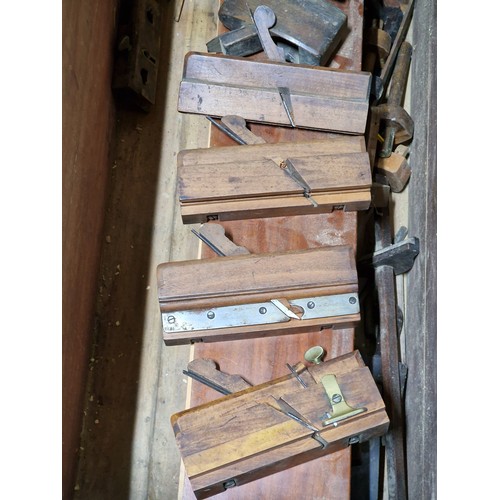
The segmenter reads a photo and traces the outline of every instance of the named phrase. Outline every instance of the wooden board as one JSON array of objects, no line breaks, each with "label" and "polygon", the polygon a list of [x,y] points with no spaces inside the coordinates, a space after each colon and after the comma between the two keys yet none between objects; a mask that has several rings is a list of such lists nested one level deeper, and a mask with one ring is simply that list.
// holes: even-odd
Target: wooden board
[{"label": "wooden board", "polygon": [[[358,151],[364,149],[364,142],[358,138],[351,144],[343,140],[317,141],[298,143],[262,144],[182,151],[178,156],[178,189],[182,216],[185,223],[204,222],[211,220],[230,220],[330,212],[335,209],[356,210],[367,210],[371,202],[371,172],[368,154]],[[303,195],[303,189],[279,167],[284,158],[290,159],[294,167],[305,180],[310,188],[310,193],[318,206],[314,206],[310,200]]]},{"label": "wooden board", "polygon": [[[313,329],[342,328],[356,324],[359,320],[359,304],[356,266],[352,250],[349,246],[335,246],[307,250],[251,255],[241,255],[208,259],[164,263],[158,267],[158,292],[163,321],[164,342],[168,345],[175,345],[184,343],[222,341],[299,333]],[[272,299],[277,299],[289,307],[298,308],[299,319],[288,318],[276,309]],[[329,303],[323,314],[318,314],[321,310],[321,301],[330,296],[336,303]],[[234,325],[231,321],[238,323],[242,307],[250,311],[240,325]],[[213,316],[210,321],[206,317],[210,311]],[[312,308],[307,307],[308,300],[313,303]],[[219,320],[219,316],[226,318]]]},{"label": "wooden board", "polygon": [[113,58],[115,12],[117,1],[101,2],[94,0],[87,2],[73,2],[65,0],[62,4],[62,232],[62,398],[64,402],[62,425],[62,495],[69,499],[75,485],[86,381],[88,374],[88,361],[92,346],[96,285],[98,280],[100,254],[110,171],[109,164],[110,142],[114,125],[114,104],[110,86]]},{"label": "wooden board", "polygon": [[[408,210],[409,214],[409,234],[420,239],[420,254],[407,278],[407,288],[411,293],[411,300],[407,301],[405,321],[406,339],[406,362],[408,366],[408,377],[406,393],[406,444],[408,457],[421,456],[426,460],[408,460],[407,466],[409,499],[435,498],[437,489],[437,383],[437,197],[437,79],[436,70],[437,50],[436,3],[427,0],[415,2],[413,37],[415,49],[412,65],[412,76],[411,113],[415,123],[415,133],[411,148],[412,177],[406,190],[409,194]],[[425,411],[414,411],[423,407]]]},{"label": "wooden board", "polygon": [[[190,482],[198,499],[207,498],[228,489],[228,485],[235,487],[347,447],[351,438],[361,442],[384,433],[389,425],[383,402],[369,369],[365,366],[358,352],[354,352],[305,369],[297,367],[305,387],[291,374],[254,387],[248,388],[206,404],[172,415],[172,424]],[[325,426],[327,415],[340,417],[338,406],[332,405],[323,384],[333,374],[347,405],[345,419]],[[275,399],[282,399],[318,430],[322,443],[312,436],[314,431],[291,418],[281,411]]]},{"label": "wooden board", "polygon": [[255,61],[248,58],[234,57],[216,54],[204,54],[192,52],[186,55],[183,77],[179,90],[178,111],[215,116],[238,115],[249,121],[280,125],[291,125],[278,91],[278,87],[286,87],[289,91],[296,127],[359,134],[364,134],[369,105],[371,74],[364,72],[350,72],[321,67],[315,67],[270,61]]},{"label": "wooden board", "polygon": [[[321,344],[326,350],[328,357],[335,357],[353,351],[354,329],[335,331],[314,331],[289,337],[274,337],[266,339],[253,339],[207,344],[194,344],[193,357],[204,357],[216,360],[222,370],[229,373],[239,373],[255,385],[289,373],[284,363],[294,363],[301,360],[305,351],[313,345]],[[227,235],[235,242],[246,247],[252,253],[300,249],[339,244],[350,244],[355,250],[357,238],[357,216],[355,212],[334,211],[334,213],[242,221],[223,222]],[[334,491],[336,500],[348,500],[350,496],[350,448],[296,466],[292,469],[272,475],[218,495],[217,500],[245,500],[249,498],[281,498],[285,495],[291,498],[298,492],[306,491],[310,499],[331,498]],[[349,0],[345,2],[337,1],[333,2],[347,14],[349,34],[330,63],[331,67],[357,71],[361,69],[363,14],[363,0]],[[324,139],[334,135],[329,133],[253,124],[251,130],[271,143]],[[187,405],[191,407],[210,401],[219,396],[216,392],[198,383],[193,383]],[[212,126],[211,146],[235,145],[233,141]],[[187,479],[181,489],[182,500],[192,500],[194,496],[190,483]],[[202,257],[215,256],[211,250],[203,247]]]}]

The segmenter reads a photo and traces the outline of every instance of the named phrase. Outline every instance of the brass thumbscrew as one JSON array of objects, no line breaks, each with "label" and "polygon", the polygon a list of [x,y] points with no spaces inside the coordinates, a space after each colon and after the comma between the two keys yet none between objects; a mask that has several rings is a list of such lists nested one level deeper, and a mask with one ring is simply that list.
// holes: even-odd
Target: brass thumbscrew
[{"label": "brass thumbscrew", "polygon": [[324,349],[320,346],[316,346],[309,348],[304,355],[305,360],[311,363],[316,364],[320,364],[325,353]]}]

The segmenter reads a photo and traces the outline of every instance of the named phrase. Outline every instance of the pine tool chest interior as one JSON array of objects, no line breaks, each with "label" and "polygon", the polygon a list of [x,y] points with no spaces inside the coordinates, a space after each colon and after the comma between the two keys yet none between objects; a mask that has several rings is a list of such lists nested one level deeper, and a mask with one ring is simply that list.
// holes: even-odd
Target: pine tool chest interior
[{"label": "pine tool chest interior", "polygon": [[63,274],[63,397],[68,410],[63,417],[63,498],[86,499],[130,498],[192,499],[392,499],[433,498],[436,493],[436,346],[435,276],[436,6],[431,0],[118,0],[77,4],[64,0],[63,115],[66,121],[63,160],[71,158],[91,175],[78,177],[66,166],[62,177],[74,194],[62,196],[66,208]]}]

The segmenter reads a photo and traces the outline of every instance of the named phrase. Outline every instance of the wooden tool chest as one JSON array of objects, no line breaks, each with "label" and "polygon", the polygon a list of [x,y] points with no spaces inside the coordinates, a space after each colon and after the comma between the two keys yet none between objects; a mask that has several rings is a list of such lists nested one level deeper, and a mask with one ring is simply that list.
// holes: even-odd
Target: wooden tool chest
[{"label": "wooden tool chest", "polygon": [[[191,500],[215,495],[217,499],[278,498],[368,498],[368,479],[392,492],[405,480],[410,496],[433,497],[435,456],[433,405],[433,307],[416,307],[433,300],[433,213],[426,207],[434,195],[432,145],[435,121],[433,64],[435,12],[431,1],[415,2],[412,71],[417,71],[419,84],[412,91],[413,143],[397,162],[379,160],[374,152],[386,139],[392,126],[397,141],[401,140],[401,127],[386,110],[378,115],[373,105],[379,71],[362,63],[374,39],[363,35],[374,2],[405,12],[409,2],[326,1],[345,15],[341,36],[322,50],[334,54],[326,60],[309,38],[307,47],[296,46],[294,40],[271,33],[288,62],[269,60],[263,51],[239,55],[211,52],[229,30],[218,17],[221,1],[136,2],[141,26],[153,25],[162,40],[140,48],[128,46],[149,38],[127,38],[118,18],[119,0],[106,7],[92,0],[88,5],[68,7],[64,57],[65,115],[71,118],[65,132],[80,141],[65,141],[65,171],[66,201],[67,227],[76,228],[66,237],[63,291],[67,307],[63,328],[63,398],[67,401],[63,434],[63,498],[158,498]],[[401,329],[399,305],[404,314],[400,359],[391,357],[389,375],[402,380],[398,390],[387,388],[387,343],[367,347],[365,333],[374,331],[366,305],[374,300],[373,277],[368,270],[375,254],[384,258],[384,249],[403,248],[396,231],[409,222],[409,236],[420,237],[420,255],[404,278],[387,272],[386,286],[395,281],[394,317],[380,328]],[[341,363],[339,382],[348,405],[367,410],[334,428],[323,430],[321,417],[328,409],[320,379],[314,375]],[[273,300],[299,316],[268,323],[211,328],[209,312],[218,317],[218,308],[257,304],[269,311]],[[182,375],[191,360],[213,359],[222,372],[241,374],[253,387],[221,398],[213,389]],[[148,114],[129,107],[111,95],[114,50],[133,60],[135,86],[147,88]],[[217,222],[231,241],[249,251],[237,256],[218,256],[192,234],[191,229]],[[316,298],[346,295],[359,309],[308,319],[307,303]],[[310,430],[274,409],[268,395],[295,403],[329,444],[323,449]],[[217,127],[229,114],[243,118],[251,141],[239,145]],[[427,456],[425,463],[406,461],[406,472],[397,479],[392,474],[401,457],[390,453],[403,442],[409,456]],[[368,477],[365,466],[368,455],[383,457],[386,453],[388,474]],[[328,361],[303,368],[304,353],[312,346],[323,346]],[[204,325],[178,330],[178,313],[203,313]],[[381,228],[383,246],[376,248],[373,219],[388,212],[392,228]],[[246,30],[258,5],[253,1],[242,12]],[[292,364],[312,385],[302,388],[287,366]],[[288,159],[304,183],[283,172]],[[406,415],[393,404],[400,394]],[[408,218],[397,211],[401,205],[410,206]],[[227,425],[222,417],[228,410],[235,418]],[[384,201],[374,202],[374,193],[384,194]],[[314,397],[303,396],[314,387]],[[251,399],[262,390],[263,399]],[[381,358],[383,373],[376,372]],[[149,72],[139,62],[147,60]]]}]

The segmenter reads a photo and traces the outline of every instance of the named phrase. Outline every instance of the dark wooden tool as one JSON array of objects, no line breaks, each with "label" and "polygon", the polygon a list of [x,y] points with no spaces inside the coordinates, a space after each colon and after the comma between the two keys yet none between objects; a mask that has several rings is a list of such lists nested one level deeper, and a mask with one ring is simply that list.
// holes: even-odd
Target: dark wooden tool
[{"label": "dark wooden tool", "polygon": [[388,83],[390,81],[396,60],[398,56],[401,46],[406,37],[411,22],[414,6],[414,0],[409,0],[409,1],[395,37],[389,54],[382,69],[380,77],[380,91],[378,94],[378,99],[383,98],[387,89]]},{"label": "dark wooden tool", "polygon": [[257,0],[225,0],[219,10],[219,17],[224,26],[232,31],[220,35],[207,43],[208,52],[220,52],[228,55],[239,56],[247,56],[263,50],[261,42],[251,16],[250,9],[253,13],[261,4],[271,8],[276,17],[276,22],[269,27],[271,36],[276,38],[277,44],[284,53],[287,61],[300,64],[315,65],[326,65],[345,33],[346,21],[346,15],[329,1],[323,0],[268,0],[264,2]]},{"label": "dark wooden tool", "polygon": [[387,482],[389,498],[405,500],[408,494],[407,489],[405,443],[405,419],[403,410],[400,362],[395,281],[395,271],[398,253],[405,256],[402,260],[406,273],[412,266],[415,249],[409,248],[405,250],[397,243],[391,246],[391,235],[389,214],[387,209],[380,209],[380,215],[376,221],[377,244],[380,250],[389,249],[385,254],[375,267],[375,281],[379,305],[379,332],[383,396],[391,422],[390,428],[386,437]]},{"label": "dark wooden tool", "polygon": [[359,259],[358,263],[361,265],[370,265],[376,268],[382,266],[388,266],[392,268],[394,275],[407,273],[413,266],[414,261],[419,253],[420,244],[419,239],[415,237],[411,237],[387,246]]},{"label": "dark wooden tool", "polygon": [[365,133],[371,74],[364,72],[352,72],[269,61],[255,61],[242,58],[192,52],[186,55],[183,76],[179,91],[178,111],[219,117],[230,115],[238,115],[248,121],[280,125],[291,126],[289,115],[281,89],[287,89],[296,127],[359,134]]},{"label": "dark wooden tool", "polygon": [[[330,212],[334,209],[355,210],[367,210],[371,203],[371,172],[368,155],[365,151],[364,141],[360,138],[347,136],[325,141],[318,141],[252,145],[190,150],[181,151],[178,155],[178,190],[183,223],[205,222],[209,220],[231,220]],[[289,161],[299,176],[299,182],[285,171]],[[246,139],[252,141],[251,132],[246,128],[246,133],[242,130]],[[226,117],[226,123],[238,124],[234,117]],[[239,123],[242,129],[244,121]]]},{"label": "dark wooden tool", "polygon": [[115,94],[121,102],[128,105],[133,104],[144,111],[149,111],[155,102],[156,85],[160,52],[162,17],[161,1],[157,0],[138,0],[134,2],[123,2],[119,15],[117,41],[117,49],[115,61],[112,87]]},{"label": "dark wooden tool", "polygon": [[411,58],[412,52],[412,47],[410,43],[405,41],[401,46],[396,63],[393,76],[391,82],[390,92],[386,103],[378,106],[380,119],[386,123],[386,127],[383,147],[378,156],[385,157],[389,157],[392,152],[394,144],[399,144],[412,138],[414,125],[411,118],[401,105],[406,87]]},{"label": "dark wooden tool", "polygon": [[201,499],[213,496],[226,490],[345,448],[354,443],[362,442],[385,433],[389,423],[381,397],[369,369],[365,366],[359,353],[354,352],[312,366],[296,365],[296,369],[306,388],[292,374],[249,388],[173,415],[170,419],[185,468],[196,498]]},{"label": "dark wooden tool", "polygon": [[359,300],[357,296],[357,273],[352,249],[348,246],[337,246],[259,255],[245,254],[208,259],[165,263],[158,266],[158,295],[161,312],[165,345],[171,345],[202,341],[206,342],[298,333],[313,329],[350,327],[359,321]]}]

